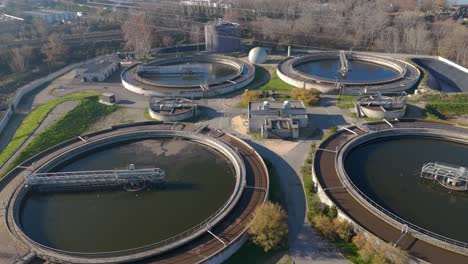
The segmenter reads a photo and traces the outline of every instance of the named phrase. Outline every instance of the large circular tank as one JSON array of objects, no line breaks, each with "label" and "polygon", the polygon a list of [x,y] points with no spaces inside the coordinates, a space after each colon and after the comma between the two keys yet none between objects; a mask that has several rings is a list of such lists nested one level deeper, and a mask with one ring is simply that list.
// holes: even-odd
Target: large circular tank
[{"label": "large circular tank", "polygon": [[250,62],[254,64],[261,64],[266,62],[268,54],[267,53],[264,47],[256,47],[251,50],[250,51],[248,57]]},{"label": "large circular tank", "polygon": [[194,55],[192,56],[172,57],[162,58],[143,64],[134,64],[122,72],[121,77],[122,83],[125,88],[133,92],[141,94],[169,98],[179,97],[184,98],[194,98],[218,96],[221,94],[232,92],[245,86],[251,82],[255,76],[255,67],[248,62],[227,56],[203,55]]},{"label": "large circular tank", "polygon": [[343,52],[317,52],[302,56],[288,58],[282,61],[278,66],[277,72],[279,77],[284,81],[299,88],[316,89],[324,93],[339,92],[343,94],[386,93],[402,92],[414,86],[419,79],[420,73],[416,67],[406,62],[390,58],[374,56],[358,53],[348,53]]},{"label": "large circular tank", "polygon": [[209,22],[205,25],[205,35],[206,51],[210,52],[219,53],[228,53],[240,51],[241,47],[240,34],[240,29],[238,24],[225,21],[220,19],[215,21]]},{"label": "large circular tank", "polygon": [[[27,180],[9,182],[15,190],[9,200],[7,212],[8,229],[12,236],[0,244],[0,249],[13,243],[18,243],[34,252],[39,252],[38,257],[58,263],[134,263],[139,260],[151,257],[151,263],[165,263],[183,259],[187,263],[196,263],[214,258],[223,261],[242,244],[254,209],[267,200],[268,173],[261,157],[242,141],[219,130],[176,123],[144,122],[117,126],[107,130],[84,135],[87,140],[72,139],[34,157],[7,175],[8,180],[28,174]],[[141,180],[148,184],[148,178],[139,172],[125,184],[123,175],[146,166],[150,171],[162,169],[167,177],[163,185],[144,184],[144,188],[127,188]],[[229,244],[222,243],[211,234],[224,238],[229,236]],[[247,190],[244,185],[250,181],[255,189]],[[100,177],[101,173],[108,173],[106,177]],[[194,256],[193,249],[200,253]],[[126,164],[133,164],[125,170]],[[32,164],[29,169],[23,169]]]},{"label": "large circular tank", "polygon": [[[394,243],[398,240],[398,246],[419,258],[432,263],[466,263],[468,259],[468,233],[465,228],[468,215],[465,209],[468,204],[466,193],[458,191],[462,186],[457,186],[455,191],[443,185],[439,178],[428,177],[427,165],[442,164],[446,168],[439,172],[444,176],[452,175],[458,179],[463,179],[456,175],[466,171],[468,151],[468,130],[447,124],[409,119],[401,119],[390,124],[386,122],[376,122],[351,126],[332,135],[319,146],[314,156],[313,178],[317,186],[317,192],[322,202],[330,206],[336,205],[341,216],[360,227],[365,232],[369,232],[379,237],[386,242]],[[407,234],[400,240],[402,230],[407,230]],[[453,174],[446,171],[448,167],[453,168]]]}]

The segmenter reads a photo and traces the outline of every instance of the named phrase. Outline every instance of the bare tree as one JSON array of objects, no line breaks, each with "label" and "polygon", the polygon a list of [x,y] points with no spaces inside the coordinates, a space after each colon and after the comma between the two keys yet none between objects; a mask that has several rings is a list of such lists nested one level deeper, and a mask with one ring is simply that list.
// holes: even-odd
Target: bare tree
[{"label": "bare tree", "polygon": [[14,48],[10,49],[9,64],[10,69],[13,71],[22,72],[20,73],[26,72],[29,66],[29,62],[32,52],[32,48],[28,46],[23,46],[19,48]]},{"label": "bare tree", "polygon": [[41,47],[41,52],[47,57],[47,61],[51,63],[55,63],[60,62],[64,60],[64,56],[67,52],[67,49],[63,42],[62,37],[57,33],[52,33],[48,38],[48,42]]},{"label": "bare tree", "polygon": [[405,43],[407,51],[417,54],[429,54],[432,48],[433,42],[431,38],[431,32],[426,29],[425,25],[419,23],[416,27],[410,28],[405,30],[403,39]]},{"label": "bare tree", "polygon": [[146,58],[150,53],[150,51],[153,46],[156,35],[153,26],[153,24],[149,17],[143,13],[135,14],[137,13],[132,13],[128,19],[121,25],[127,49],[135,50],[135,55],[140,58]]}]

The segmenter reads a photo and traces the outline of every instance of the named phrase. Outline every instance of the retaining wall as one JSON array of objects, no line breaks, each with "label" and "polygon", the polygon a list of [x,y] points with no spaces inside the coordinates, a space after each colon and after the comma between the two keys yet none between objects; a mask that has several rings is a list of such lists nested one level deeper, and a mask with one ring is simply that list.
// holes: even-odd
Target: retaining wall
[{"label": "retaining wall", "polygon": [[16,93],[15,98],[11,104],[9,105],[8,109],[0,122],[0,135],[6,126],[14,112],[17,108],[20,102],[25,95],[36,89],[40,87],[46,83],[51,81],[82,65],[84,63],[77,63],[68,66],[60,70],[48,75],[45,77],[36,80],[19,88]]}]

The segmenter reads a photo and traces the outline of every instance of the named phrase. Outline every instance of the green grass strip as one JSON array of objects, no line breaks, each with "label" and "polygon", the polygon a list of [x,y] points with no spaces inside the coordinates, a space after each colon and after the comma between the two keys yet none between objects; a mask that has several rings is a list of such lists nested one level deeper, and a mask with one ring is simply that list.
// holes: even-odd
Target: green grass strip
[{"label": "green grass strip", "polygon": [[69,95],[59,98],[47,103],[37,107],[30,112],[23,121],[13,136],[12,140],[10,142],[0,154],[0,164],[5,163],[8,159],[27,139],[39,126],[45,118],[53,109],[57,105],[66,101],[80,100],[84,98],[99,95],[95,92],[83,92]]},{"label": "green grass strip", "polygon": [[[275,67],[270,71],[271,77],[269,81],[265,84],[260,87],[259,86],[259,90],[265,90],[284,91],[289,91],[296,87],[285,82],[281,80],[277,74],[277,68]],[[260,71],[263,71],[258,69],[261,67],[257,68],[257,71],[261,72],[260,74],[264,74],[266,73]]]},{"label": "green grass strip", "polygon": [[42,151],[47,149],[62,142],[78,136],[89,129],[91,125],[101,118],[115,111],[119,107],[103,105],[97,102],[97,97],[92,98],[86,98],[82,99],[79,105],[59,119],[31,141],[10,165],[6,171],[8,171],[28,159]]}]

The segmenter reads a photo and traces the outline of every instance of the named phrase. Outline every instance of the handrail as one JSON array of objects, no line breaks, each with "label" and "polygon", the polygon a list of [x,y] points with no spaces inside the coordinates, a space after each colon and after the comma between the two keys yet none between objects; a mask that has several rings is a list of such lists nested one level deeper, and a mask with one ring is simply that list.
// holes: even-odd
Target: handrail
[{"label": "handrail", "polygon": [[[352,141],[341,144],[338,148],[339,150],[335,157],[335,162],[339,178],[343,181],[343,185],[346,186],[352,196],[367,208],[375,212],[387,222],[399,228],[403,225],[407,225],[412,233],[417,235],[426,236],[432,239],[435,239],[450,245],[440,245],[443,247],[449,247],[453,250],[464,254],[468,254],[468,244],[467,242],[463,242],[455,239],[449,238],[431,231],[418,226],[400,217],[377,203],[370,198],[354,184],[344,169],[343,164],[343,157],[347,152],[350,145],[359,138],[354,138]],[[453,245],[463,248],[463,250],[451,247]],[[363,136],[358,137],[362,138]]]},{"label": "handrail", "polygon": [[[214,219],[218,218],[227,213],[228,208],[236,204],[240,198],[245,186],[245,180],[238,179],[239,183],[233,192],[230,199],[227,201],[211,215],[200,223],[193,227],[177,235],[155,243],[134,248],[117,251],[88,253],[67,251],[53,248],[41,244],[31,239],[20,230],[15,230],[20,233],[21,233],[23,238],[33,245],[42,250],[47,250],[71,256],[87,257],[96,257],[103,256],[107,257],[133,253],[139,253],[148,250],[153,250],[159,248],[161,252],[164,251],[163,247],[183,238],[194,239],[191,236],[206,229]],[[150,130],[150,132],[167,133],[185,136],[191,138],[196,141],[203,140],[201,143],[208,141],[221,147],[229,153],[224,153],[224,155],[230,156],[235,160],[237,164],[241,164],[242,160],[234,150],[229,150],[229,146],[221,141],[209,136],[201,134],[194,134],[187,131],[176,131],[164,129]],[[236,170],[240,175],[240,177],[245,177],[245,166],[235,166]],[[147,130],[140,130],[131,132],[115,134],[112,137],[120,136],[128,134],[143,133]],[[15,196],[19,196],[26,190],[20,189],[15,194]],[[72,151],[83,146],[84,145],[80,145],[66,152]],[[48,253],[43,253],[42,255],[51,255]],[[69,143],[74,143],[70,139]],[[65,145],[59,144],[63,147]],[[57,149],[53,147],[52,149]]]}]

